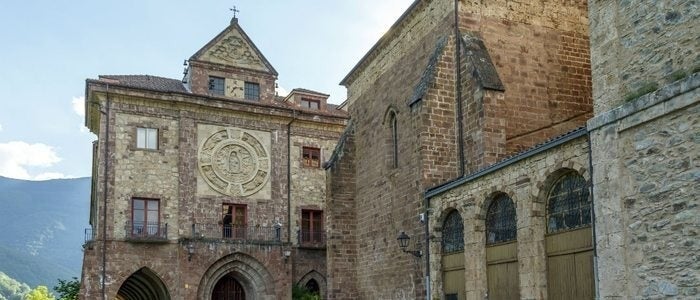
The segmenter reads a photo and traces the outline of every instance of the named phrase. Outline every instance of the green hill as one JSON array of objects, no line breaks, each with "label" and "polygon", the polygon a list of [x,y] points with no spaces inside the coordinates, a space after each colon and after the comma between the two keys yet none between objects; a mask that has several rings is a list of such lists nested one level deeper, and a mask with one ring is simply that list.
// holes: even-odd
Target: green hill
[{"label": "green hill", "polygon": [[0,233],[0,271],[17,280],[33,287],[37,285],[55,286],[58,278],[67,279],[80,276],[82,261],[82,246],[84,239],[84,228],[88,227],[89,209],[90,178],[85,178],[39,181],[27,181],[0,177],[0,225],[3,229]]}]

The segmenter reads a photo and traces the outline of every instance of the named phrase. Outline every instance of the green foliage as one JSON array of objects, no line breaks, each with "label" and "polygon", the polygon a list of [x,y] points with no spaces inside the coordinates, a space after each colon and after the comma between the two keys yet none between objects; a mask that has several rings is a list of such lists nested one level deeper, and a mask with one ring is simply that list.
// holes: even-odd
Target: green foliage
[{"label": "green foliage", "polygon": [[651,83],[647,83],[637,90],[637,91],[627,94],[624,99],[625,102],[629,102],[634,100],[642,96],[643,95],[656,91],[658,88],[658,84],[655,82],[649,82]]},{"label": "green foliage", "polygon": [[80,281],[76,278],[78,277],[74,277],[70,280],[66,280],[58,279],[58,285],[54,289],[58,294],[58,300],[77,300],[79,292],[80,286]]},{"label": "green foliage", "polygon": [[675,81],[685,78],[687,75],[687,73],[683,70],[678,70],[674,72],[669,76],[672,82]]},{"label": "green foliage", "polygon": [[292,288],[292,299],[295,300],[321,300],[321,298],[319,295],[308,290],[304,287],[298,285],[294,285]]},{"label": "green foliage", "polygon": [[40,286],[42,285],[38,286],[34,289],[24,296],[23,300],[55,300],[54,296],[51,294],[46,286]]},{"label": "green foliage", "polygon": [[0,271],[0,299],[5,300],[22,300],[22,297],[26,294],[31,290],[29,286],[14,279],[8,276],[4,273]]}]

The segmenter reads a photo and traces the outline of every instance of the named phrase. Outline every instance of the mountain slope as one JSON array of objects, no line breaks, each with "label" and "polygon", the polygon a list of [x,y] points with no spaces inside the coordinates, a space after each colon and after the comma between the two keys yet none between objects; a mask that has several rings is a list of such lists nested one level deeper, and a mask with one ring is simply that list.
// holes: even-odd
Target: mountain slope
[{"label": "mountain slope", "polygon": [[0,228],[4,229],[0,233],[0,270],[16,280],[35,286],[40,284],[52,287],[58,278],[69,279],[74,276],[79,277],[82,261],[82,244],[84,240],[84,228],[88,227],[89,209],[90,178],[66,179],[42,181],[26,181],[0,177]]}]

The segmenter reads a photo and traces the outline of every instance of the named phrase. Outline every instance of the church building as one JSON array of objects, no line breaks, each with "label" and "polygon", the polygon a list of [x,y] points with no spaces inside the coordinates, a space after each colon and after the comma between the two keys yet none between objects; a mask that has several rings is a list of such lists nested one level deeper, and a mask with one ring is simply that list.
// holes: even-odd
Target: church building
[{"label": "church building", "polygon": [[80,299],[290,299],[293,285],[303,286],[325,298],[326,292],[325,218],[326,176],[321,164],[328,159],[347,123],[348,113],[327,102],[328,94],[298,87],[282,98],[275,91],[278,73],[246,34],[235,17],[226,28],[187,60],[184,79],[173,79],[147,75],[104,75],[86,81],[86,125],[98,138],[93,147],[93,177],[90,216],[91,227],[86,235]]},{"label": "church building", "polygon": [[697,8],[689,1],[542,1],[416,0],[342,80],[349,93],[344,106],[352,118],[326,167],[329,174],[327,265],[329,299],[697,299],[700,282],[700,245],[697,241],[700,225],[700,155],[698,133],[700,129],[700,40],[696,39],[700,21]]}]

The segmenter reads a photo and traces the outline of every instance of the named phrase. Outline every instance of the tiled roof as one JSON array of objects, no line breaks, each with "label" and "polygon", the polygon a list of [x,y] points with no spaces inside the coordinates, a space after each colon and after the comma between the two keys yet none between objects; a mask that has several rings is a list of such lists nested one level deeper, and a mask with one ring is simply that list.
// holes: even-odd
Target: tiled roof
[{"label": "tiled roof", "polygon": [[148,75],[100,75],[98,80],[135,88],[145,89],[163,92],[187,92],[181,80],[180,80]]},{"label": "tiled roof", "polygon": [[330,95],[316,91],[311,90],[302,88],[294,88],[290,93],[290,94],[296,91],[296,92],[300,92],[314,94],[326,96],[326,97]]}]

